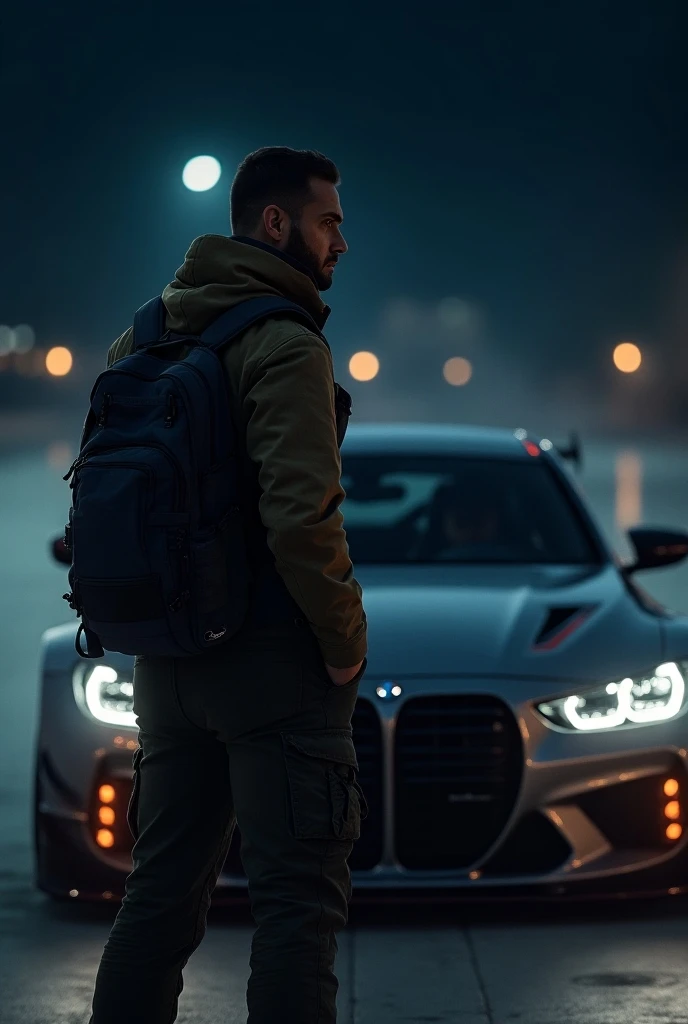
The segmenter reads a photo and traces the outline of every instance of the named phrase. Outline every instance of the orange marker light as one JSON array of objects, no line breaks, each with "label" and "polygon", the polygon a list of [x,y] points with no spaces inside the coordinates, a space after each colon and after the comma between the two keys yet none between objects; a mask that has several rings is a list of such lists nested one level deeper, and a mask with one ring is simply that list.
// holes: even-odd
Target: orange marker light
[{"label": "orange marker light", "polygon": [[100,786],[98,793],[98,797],[101,802],[106,804],[114,801],[116,795],[114,787],[108,784]]},{"label": "orange marker light", "polygon": [[99,829],[96,835],[96,841],[98,845],[104,848],[109,848],[113,846],[115,841],[113,833],[108,829]]},{"label": "orange marker light", "polygon": [[114,824],[115,818],[115,813],[113,808],[108,806],[101,806],[98,813],[99,820],[103,825],[110,826]]},{"label": "orange marker light", "polygon": [[677,840],[681,837],[683,830],[682,826],[677,823],[673,823],[668,826],[666,830],[666,835],[668,839],[673,840]]},{"label": "orange marker light", "polygon": [[665,807],[665,816],[670,819],[674,820],[679,818],[681,812],[680,805],[678,801],[670,801]]},{"label": "orange marker light", "polygon": [[670,779],[665,782],[664,787],[664,795],[670,798],[676,796],[679,790],[679,782],[675,779]]}]

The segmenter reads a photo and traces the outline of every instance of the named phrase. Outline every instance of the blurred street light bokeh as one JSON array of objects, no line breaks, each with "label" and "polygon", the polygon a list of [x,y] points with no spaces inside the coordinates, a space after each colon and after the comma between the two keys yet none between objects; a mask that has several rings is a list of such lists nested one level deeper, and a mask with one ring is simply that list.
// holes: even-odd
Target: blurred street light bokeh
[{"label": "blurred street light bokeh", "polygon": [[472,364],[468,359],[461,357],[453,357],[446,361],[443,368],[443,376],[448,383],[453,386],[462,386],[467,384],[471,379],[473,372]]},{"label": "blurred street light bokeh", "polygon": [[182,176],[183,183],[189,190],[197,192],[210,190],[217,184],[221,176],[221,165],[217,159],[208,155],[202,155],[189,160],[185,165]]},{"label": "blurred street light bokeh", "polygon": [[365,351],[354,353],[349,362],[349,372],[354,379],[361,382],[366,382],[372,380],[378,375],[380,367],[379,359],[373,353]]},{"label": "blurred street light bokeh", "polygon": [[65,376],[71,371],[73,364],[73,358],[69,349],[63,346],[57,346],[50,349],[47,354],[45,360],[46,369],[51,376]]},{"label": "blurred street light bokeh", "polygon": [[618,370],[624,373],[634,373],[640,368],[642,361],[642,354],[639,348],[635,343],[625,342],[617,345],[614,350],[613,357],[614,364]]}]

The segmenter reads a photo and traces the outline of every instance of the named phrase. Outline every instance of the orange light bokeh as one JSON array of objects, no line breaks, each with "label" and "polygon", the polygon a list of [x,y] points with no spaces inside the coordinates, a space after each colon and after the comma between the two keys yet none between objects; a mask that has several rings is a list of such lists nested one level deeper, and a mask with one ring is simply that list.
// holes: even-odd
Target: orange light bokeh
[{"label": "orange light bokeh", "polygon": [[664,813],[667,818],[674,820],[679,818],[681,813],[680,805],[678,801],[671,801],[666,805]]},{"label": "orange light bokeh", "polygon": [[49,350],[45,358],[45,365],[49,374],[55,376],[65,376],[71,371],[73,364],[73,358],[71,352],[66,347],[60,346],[56,346]]},{"label": "orange light bokeh", "polygon": [[99,829],[96,835],[96,841],[98,845],[104,848],[109,848],[114,845],[115,839],[113,833],[108,829]]},{"label": "orange light bokeh", "polygon": [[679,782],[675,779],[670,779],[665,782],[664,787],[664,795],[670,798],[676,796],[679,790]]},{"label": "orange light bokeh", "polygon": [[110,826],[114,824],[115,818],[115,812],[113,808],[109,806],[100,806],[98,815],[100,823],[106,826]]},{"label": "orange light bokeh", "polygon": [[682,826],[677,823],[673,823],[668,826],[666,830],[666,835],[668,839],[672,840],[676,840],[680,838],[682,834],[683,830]]},{"label": "orange light bokeh", "polygon": [[613,353],[613,358],[614,364],[618,370],[624,373],[632,373],[638,370],[642,362],[642,354],[639,348],[636,344],[629,342],[625,342],[616,346]]},{"label": "orange light bokeh", "polygon": [[443,375],[446,381],[453,386],[463,386],[469,382],[472,376],[473,370],[472,365],[469,360],[462,357],[453,357],[446,361],[443,368]]},{"label": "orange light bokeh", "polygon": [[116,795],[114,787],[110,784],[106,784],[99,787],[98,797],[101,802],[106,804],[114,801]]},{"label": "orange light bokeh", "polygon": [[365,351],[354,353],[349,362],[349,370],[350,374],[355,380],[364,382],[369,381],[375,378],[379,372],[380,366],[379,360],[373,353]]}]

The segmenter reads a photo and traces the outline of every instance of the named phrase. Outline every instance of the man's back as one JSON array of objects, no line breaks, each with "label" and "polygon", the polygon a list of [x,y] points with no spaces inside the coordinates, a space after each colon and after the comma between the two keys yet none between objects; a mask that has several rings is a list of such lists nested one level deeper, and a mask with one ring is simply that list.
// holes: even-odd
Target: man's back
[{"label": "man's back", "polygon": [[[281,621],[299,607],[310,623],[328,664],[339,668],[362,660],[365,653],[365,619],[362,613],[360,589],[352,575],[339,507],[344,495],[341,487],[332,356],[325,341],[291,319],[279,318],[256,325],[226,347],[223,355],[232,409],[236,411],[236,425],[245,445],[246,525],[252,561],[261,581],[250,616],[265,624]],[[223,312],[246,299],[278,294],[298,303],[323,328],[329,313],[309,276],[274,251],[223,236],[209,235],[195,239],[173,282],[163,292],[168,329],[179,334],[200,334]],[[110,365],[133,350],[133,333],[131,328],[114,343],[107,358]],[[273,566],[281,578],[274,579]]]}]

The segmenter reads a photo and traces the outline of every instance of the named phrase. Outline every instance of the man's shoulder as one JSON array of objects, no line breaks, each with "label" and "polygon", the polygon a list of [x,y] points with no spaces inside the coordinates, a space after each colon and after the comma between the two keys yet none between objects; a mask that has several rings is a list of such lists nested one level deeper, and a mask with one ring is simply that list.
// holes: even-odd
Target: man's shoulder
[{"label": "man's shoulder", "polygon": [[247,347],[256,362],[261,362],[275,354],[292,349],[310,349],[329,353],[329,346],[321,335],[298,320],[280,316],[266,319],[252,330],[253,337],[247,337]]},{"label": "man's shoulder", "polygon": [[[332,362],[329,346],[322,336],[298,320],[280,316],[270,317],[247,329],[237,345],[229,343],[224,350],[225,357],[224,362],[228,362],[226,356],[232,353],[229,363],[237,356],[255,367],[274,356],[278,357],[281,352],[285,354],[294,349],[306,349],[311,348],[326,355],[327,361]],[[133,352],[133,329],[129,328],[110,346],[107,359],[108,367]]]},{"label": "man's shoulder", "polygon": [[240,401],[260,382],[278,380],[285,382],[296,373],[305,385],[304,374],[316,377],[324,383],[333,378],[332,357],[326,342],[317,334],[297,321],[280,318],[272,318],[250,327],[236,343],[227,345],[222,354],[222,361]]}]

